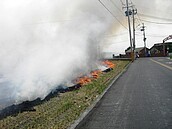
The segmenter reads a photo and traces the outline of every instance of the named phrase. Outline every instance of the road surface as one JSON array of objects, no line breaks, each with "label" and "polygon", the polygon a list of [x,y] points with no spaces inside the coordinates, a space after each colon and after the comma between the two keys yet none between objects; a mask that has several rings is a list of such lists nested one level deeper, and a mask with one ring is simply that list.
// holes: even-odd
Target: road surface
[{"label": "road surface", "polygon": [[133,63],[131,65],[127,71],[115,82],[102,99],[85,118],[75,129],[172,129],[172,60],[165,58],[143,58],[137,60]]}]

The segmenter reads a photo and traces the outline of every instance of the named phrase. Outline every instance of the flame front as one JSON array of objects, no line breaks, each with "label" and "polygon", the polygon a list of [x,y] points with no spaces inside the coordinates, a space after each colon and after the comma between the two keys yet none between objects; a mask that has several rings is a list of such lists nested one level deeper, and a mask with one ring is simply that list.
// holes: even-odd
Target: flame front
[{"label": "flame front", "polygon": [[105,61],[103,61],[102,64],[109,68],[114,68],[116,65],[113,63],[107,60]]},{"label": "flame front", "polygon": [[[89,73],[91,74],[87,76],[88,75],[84,76],[81,76],[77,78],[74,82],[77,84],[80,84],[81,86],[85,85],[89,83],[93,80],[99,78],[100,74],[102,74],[102,71],[98,69],[99,70],[95,70]],[[103,61],[102,64],[108,68],[109,68],[113,69],[116,65],[110,61],[106,60],[107,61]]]}]

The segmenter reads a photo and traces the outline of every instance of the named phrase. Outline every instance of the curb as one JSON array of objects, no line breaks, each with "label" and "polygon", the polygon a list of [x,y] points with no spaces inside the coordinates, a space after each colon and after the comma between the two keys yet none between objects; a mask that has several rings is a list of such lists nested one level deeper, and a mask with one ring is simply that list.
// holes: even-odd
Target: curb
[{"label": "curb", "polygon": [[84,119],[92,110],[98,103],[103,97],[115,82],[126,72],[131,64],[131,61],[122,71],[122,72],[118,74],[110,84],[100,96],[94,101],[92,105],[87,108],[80,116],[79,119],[75,120],[75,122],[66,129],[74,129],[78,126],[80,122],[84,120]]}]

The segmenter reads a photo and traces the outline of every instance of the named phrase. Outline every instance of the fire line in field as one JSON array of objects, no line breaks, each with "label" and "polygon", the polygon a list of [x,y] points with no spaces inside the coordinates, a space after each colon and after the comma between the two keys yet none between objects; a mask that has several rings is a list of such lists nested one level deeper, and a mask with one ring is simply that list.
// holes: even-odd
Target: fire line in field
[{"label": "fire line in field", "polygon": [[[89,83],[93,80],[98,78],[100,75],[100,73],[101,75],[103,71],[102,71],[98,69],[99,70],[95,70],[91,72],[90,73],[89,75],[78,77],[75,81],[75,83],[81,85],[82,86]],[[105,70],[106,71],[108,69],[110,70],[114,68],[116,65],[110,61],[106,60],[107,61],[103,61],[102,64],[103,65],[106,67],[108,68]]]}]

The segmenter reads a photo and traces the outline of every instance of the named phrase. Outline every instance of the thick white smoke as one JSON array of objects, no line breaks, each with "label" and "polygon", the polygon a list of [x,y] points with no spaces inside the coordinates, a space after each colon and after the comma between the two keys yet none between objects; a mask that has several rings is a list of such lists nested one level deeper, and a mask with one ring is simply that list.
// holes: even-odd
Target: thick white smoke
[{"label": "thick white smoke", "polygon": [[26,100],[32,100],[38,97],[43,98],[55,87],[60,84],[73,79],[81,73],[86,73],[95,67],[94,63],[97,58],[97,48],[103,34],[108,30],[112,20],[104,14],[104,10],[98,1],[86,0],[76,0],[72,1],[68,0],[29,0],[25,1],[21,0],[1,0],[0,9],[0,50],[0,76],[1,80],[0,90],[0,94],[4,94],[3,87],[7,87],[8,92],[8,97],[12,97],[18,102]]}]

